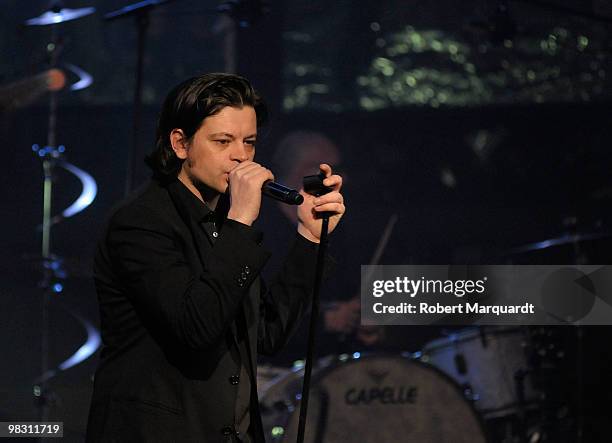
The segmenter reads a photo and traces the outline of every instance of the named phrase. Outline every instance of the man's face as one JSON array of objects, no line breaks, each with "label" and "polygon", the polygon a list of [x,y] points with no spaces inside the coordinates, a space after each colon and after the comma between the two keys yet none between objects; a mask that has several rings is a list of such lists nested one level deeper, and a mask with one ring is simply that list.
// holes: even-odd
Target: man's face
[{"label": "man's face", "polygon": [[247,160],[253,160],[255,152],[255,145],[257,130],[256,114],[253,107],[245,106],[241,108],[228,107],[223,108],[218,114],[207,117],[194,135],[191,143],[183,150],[175,150],[178,157],[184,159],[179,176],[180,181],[196,186],[203,184],[216,193],[223,194],[227,190],[229,173],[241,162]]}]

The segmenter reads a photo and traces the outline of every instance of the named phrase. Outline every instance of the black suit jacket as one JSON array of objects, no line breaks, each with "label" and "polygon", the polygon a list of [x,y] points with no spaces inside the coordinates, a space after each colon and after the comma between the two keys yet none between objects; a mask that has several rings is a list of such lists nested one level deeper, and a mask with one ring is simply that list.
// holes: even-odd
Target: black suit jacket
[{"label": "black suit jacket", "polygon": [[[103,346],[99,368],[96,373],[87,433],[87,442],[231,442],[235,431],[234,411],[238,387],[235,376],[240,373],[241,355],[238,344],[241,339],[248,343],[248,368],[256,368],[256,353],[273,354],[285,344],[309,302],[314,276],[316,245],[297,235],[278,278],[266,290],[258,275],[270,255],[259,243],[259,235],[255,229],[227,219],[214,245],[204,237],[187,212],[181,183],[176,181],[165,187],[155,182],[113,214],[96,254],[94,271],[100,309]],[[246,320],[246,334],[241,338],[237,332],[236,319],[243,315]],[[255,390],[251,412],[251,423],[258,421]],[[256,383],[251,372],[253,392]]]}]

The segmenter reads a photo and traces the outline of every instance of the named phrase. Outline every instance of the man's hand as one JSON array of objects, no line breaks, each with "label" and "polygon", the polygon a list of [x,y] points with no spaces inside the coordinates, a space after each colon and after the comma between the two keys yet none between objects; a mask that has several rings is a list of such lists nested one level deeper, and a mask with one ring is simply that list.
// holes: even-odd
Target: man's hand
[{"label": "man's hand", "polygon": [[342,178],[338,175],[332,175],[332,170],[330,166],[326,164],[321,164],[320,169],[325,175],[323,182],[324,186],[332,187],[333,191],[319,197],[315,197],[304,192],[302,188],[300,191],[304,198],[304,202],[299,206],[297,211],[298,219],[298,232],[307,239],[318,244],[320,239],[322,220],[317,218],[319,213],[326,212],[330,212],[328,232],[331,233],[336,227],[346,210],[343,197],[340,191],[342,184]]},{"label": "man's hand", "polygon": [[273,180],[274,177],[271,171],[256,163],[251,161],[243,161],[230,172],[228,178],[230,197],[230,207],[227,218],[231,219],[250,226],[257,219],[260,210],[262,194],[261,191],[263,184],[268,180]]}]

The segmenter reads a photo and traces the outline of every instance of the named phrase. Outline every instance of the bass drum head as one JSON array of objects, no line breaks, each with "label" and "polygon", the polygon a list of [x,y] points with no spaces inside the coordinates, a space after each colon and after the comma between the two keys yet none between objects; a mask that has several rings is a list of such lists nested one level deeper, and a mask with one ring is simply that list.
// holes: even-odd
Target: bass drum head
[{"label": "bass drum head", "polygon": [[[478,443],[486,441],[480,419],[471,406],[464,398],[458,386],[448,377],[433,367],[408,358],[397,356],[368,356],[335,363],[317,371],[312,380],[305,434],[305,442],[345,443],[350,441],[369,442],[421,442]],[[292,442],[296,440],[299,417],[299,404],[294,407],[283,433],[283,441]]]}]

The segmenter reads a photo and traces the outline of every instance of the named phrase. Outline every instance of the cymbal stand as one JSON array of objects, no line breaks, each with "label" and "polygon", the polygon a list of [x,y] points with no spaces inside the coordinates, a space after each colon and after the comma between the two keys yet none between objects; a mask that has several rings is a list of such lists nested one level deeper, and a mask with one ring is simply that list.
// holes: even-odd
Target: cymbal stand
[{"label": "cymbal stand", "polygon": [[141,119],[144,58],[146,36],[150,21],[149,15],[154,8],[170,2],[172,0],[145,0],[134,4],[129,5],[118,10],[105,14],[105,21],[111,21],[125,17],[134,16],[137,27],[137,45],[135,81],[133,104],[132,139],[132,144],[131,149],[128,149],[126,170],[125,197],[129,194],[132,188],[135,176],[134,165],[134,156],[141,152],[139,138]]},{"label": "cymbal stand", "polygon": [[[46,146],[41,148],[37,145],[33,145],[32,149],[41,158],[44,177],[43,188],[43,209],[41,254],[42,278],[38,286],[42,289],[41,312],[41,375],[33,387],[33,392],[39,409],[40,421],[47,421],[49,413],[49,402],[50,396],[47,385],[49,370],[49,306],[52,294],[58,287],[54,281],[58,276],[57,270],[60,262],[51,252],[51,229],[52,225],[51,214],[54,171],[57,161],[65,150],[64,146],[56,146],[57,107],[58,103],[57,92],[51,90],[49,101],[48,129]],[[60,49],[60,41],[57,26],[51,24],[51,41],[47,46],[50,69],[58,66],[58,56]]]}]

